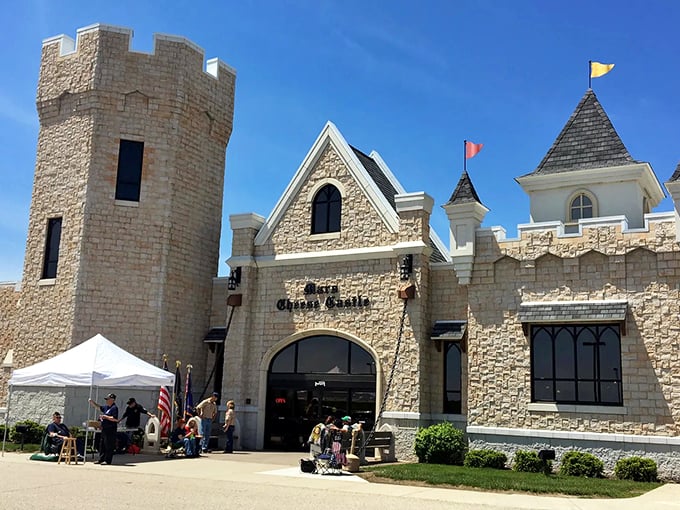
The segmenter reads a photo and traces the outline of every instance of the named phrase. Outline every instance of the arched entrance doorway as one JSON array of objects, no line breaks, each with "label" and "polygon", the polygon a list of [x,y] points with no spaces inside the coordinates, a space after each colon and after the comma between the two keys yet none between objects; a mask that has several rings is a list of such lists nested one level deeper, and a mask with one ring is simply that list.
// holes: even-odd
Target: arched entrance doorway
[{"label": "arched entrance doorway", "polygon": [[268,368],[264,447],[272,449],[302,450],[314,424],[331,414],[338,418],[348,414],[356,421],[362,421],[366,430],[372,429],[375,419],[376,397],[376,375],[375,362],[370,353],[358,345],[346,339],[330,335],[317,335],[304,338],[287,346],[274,356]]}]

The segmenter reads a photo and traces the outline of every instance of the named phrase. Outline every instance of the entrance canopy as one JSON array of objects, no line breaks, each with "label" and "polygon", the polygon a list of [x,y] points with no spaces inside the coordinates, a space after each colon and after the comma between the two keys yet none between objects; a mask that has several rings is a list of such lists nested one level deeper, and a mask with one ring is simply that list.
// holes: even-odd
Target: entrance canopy
[{"label": "entrance canopy", "polygon": [[25,368],[15,370],[9,380],[9,386],[47,386],[52,387],[77,386],[135,387],[158,386],[170,386],[174,384],[175,374],[154,366],[129,353],[101,335],[97,335],[69,350],[47,360]]}]

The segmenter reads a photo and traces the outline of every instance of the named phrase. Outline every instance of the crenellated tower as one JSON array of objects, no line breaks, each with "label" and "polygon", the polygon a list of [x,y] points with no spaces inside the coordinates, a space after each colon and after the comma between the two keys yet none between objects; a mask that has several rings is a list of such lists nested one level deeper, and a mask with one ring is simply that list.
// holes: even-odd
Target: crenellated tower
[{"label": "crenellated tower", "polygon": [[20,305],[21,323],[14,351],[16,367],[25,366],[55,354],[100,333],[131,352],[153,363],[163,354],[192,363],[197,374],[205,374],[206,352],[202,339],[209,326],[212,278],[217,275],[226,148],[232,131],[235,81],[235,71],[215,58],[205,63],[203,50],[185,38],[156,34],[152,53],[131,51],[132,30],[98,24],[79,29],[75,40],[63,35],[44,40],[37,97],[40,128]]}]

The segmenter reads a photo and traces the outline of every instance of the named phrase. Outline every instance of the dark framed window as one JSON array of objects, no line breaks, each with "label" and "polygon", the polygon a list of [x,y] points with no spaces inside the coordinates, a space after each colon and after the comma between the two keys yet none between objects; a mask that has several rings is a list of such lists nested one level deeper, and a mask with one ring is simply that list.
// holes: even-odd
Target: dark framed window
[{"label": "dark framed window", "polygon": [[144,146],[143,142],[124,140],[120,140],[118,164],[115,196],[116,200],[134,201],[138,202],[140,197],[142,169]]},{"label": "dark framed window", "polygon": [[591,218],[593,217],[593,203],[591,199],[584,194],[580,194],[571,201],[570,208],[570,221],[575,222],[580,219]]},{"label": "dark framed window", "polygon": [[622,405],[622,387],[620,329],[618,325],[587,325],[561,325],[531,326],[531,358],[532,402],[552,402],[576,404],[609,405]]},{"label": "dark framed window", "polygon": [[456,342],[445,342],[445,352],[444,379],[445,383],[444,394],[444,405],[443,407],[444,413],[459,414],[462,412],[461,351],[460,344]]},{"label": "dark framed window", "polygon": [[342,203],[340,194],[337,188],[332,185],[326,185],[320,189],[313,200],[312,209],[312,234],[317,234],[335,232],[340,232],[341,209]]},{"label": "dark framed window", "polygon": [[52,218],[48,220],[43,266],[41,279],[51,279],[56,278],[59,255],[60,240],[62,225],[62,218]]}]

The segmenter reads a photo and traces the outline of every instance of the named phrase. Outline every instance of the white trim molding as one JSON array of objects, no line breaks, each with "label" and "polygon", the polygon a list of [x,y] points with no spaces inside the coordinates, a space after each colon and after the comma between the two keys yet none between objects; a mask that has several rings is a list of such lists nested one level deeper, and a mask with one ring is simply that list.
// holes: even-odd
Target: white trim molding
[{"label": "white trim molding", "polygon": [[501,436],[509,436],[542,439],[559,439],[604,442],[648,444],[680,446],[680,437],[622,434],[588,432],[566,431],[539,429],[530,429],[475,426],[469,425],[466,430],[468,434],[476,434],[490,436],[496,435]]}]

